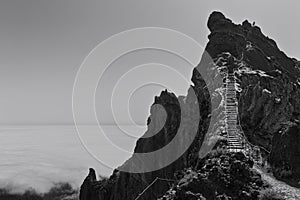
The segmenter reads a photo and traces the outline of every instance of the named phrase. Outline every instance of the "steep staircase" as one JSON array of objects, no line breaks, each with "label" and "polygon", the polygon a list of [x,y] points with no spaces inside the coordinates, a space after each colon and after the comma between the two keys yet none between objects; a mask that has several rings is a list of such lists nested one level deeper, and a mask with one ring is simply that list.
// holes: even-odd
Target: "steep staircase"
[{"label": "steep staircase", "polygon": [[239,123],[238,114],[238,100],[236,91],[235,87],[236,83],[236,78],[235,80],[234,72],[227,71],[224,84],[225,86],[225,129],[227,134],[228,146],[228,150],[232,152],[242,152],[246,155],[253,157],[255,163],[254,168],[259,174],[261,174],[262,179],[263,179],[271,185],[275,191],[279,192],[284,199],[296,200],[300,199],[300,190],[292,187],[283,182],[276,180],[272,175],[265,172],[259,166],[263,163],[261,154],[260,149],[261,148],[266,151],[264,148],[256,146],[250,143],[246,138]]},{"label": "steep staircase", "polygon": [[224,95],[225,103],[225,131],[227,135],[228,146],[227,147],[229,151],[234,152],[243,152],[245,155],[253,157],[256,163],[261,163],[262,159],[260,151],[260,147],[254,145],[249,142],[245,136],[243,131],[239,122],[238,111],[238,98],[236,90],[236,79],[234,74],[234,70],[227,70],[225,74],[225,80],[224,84],[225,90],[225,97]]},{"label": "steep staircase", "polygon": [[225,129],[227,134],[228,146],[229,151],[240,152],[240,151],[244,151],[245,148],[243,138],[239,124],[238,117],[238,103],[237,96],[235,88],[236,82],[235,77],[233,72],[227,72],[225,80]]}]

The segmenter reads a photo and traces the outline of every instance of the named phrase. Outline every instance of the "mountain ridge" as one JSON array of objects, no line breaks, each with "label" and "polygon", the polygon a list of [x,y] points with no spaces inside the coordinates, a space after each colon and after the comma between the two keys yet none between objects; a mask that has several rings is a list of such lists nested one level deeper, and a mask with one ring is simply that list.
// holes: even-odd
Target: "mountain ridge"
[{"label": "mountain ridge", "polygon": [[[269,186],[261,181],[260,175],[253,171],[251,161],[237,153],[218,153],[222,147],[226,146],[226,141],[219,135],[217,126],[211,138],[216,137],[218,140],[212,152],[202,159],[199,158],[199,151],[206,142],[205,138],[212,114],[216,114],[221,123],[224,118],[221,113],[222,105],[222,94],[217,92],[211,97],[199,70],[206,68],[212,69],[233,65],[236,69],[236,77],[239,88],[239,103],[238,107],[241,126],[248,141],[259,147],[262,155],[263,161],[268,163],[276,178],[282,179],[291,184],[296,184],[300,179],[300,162],[298,164],[300,148],[295,143],[299,142],[300,103],[296,100],[300,98],[300,76],[299,61],[290,58],[278,48],[276,42],[263,34],[258,26],[251,24],[246,20],[241,24],[235,24],[220,12],[214,11],[209,17],[207,25],[211,32],[208,37],[209,39],[199,65],[193,70],[192,83],[184,100],[167,91],[163,91],[159,96],[155,98],[148,121],[148,129],[145,135],[155,133],[155,126],[150,126],[151,122],[160,126],[161,119],[154,107],[158,104],[164,107],[167,114],[167,119],[161,130],[154,136],[146,139],[142,138],[137,141],[134,152],[150,152],[164,146],[170,142],[179,128],[179,124],[183,124],[184,130],[188,133],[193,128],[188,124],[195,119],[195,110],[199,110],[200,116],[196,137],[187,151],[177,160],[165,168],[152,172],[136,174],[115,170],[110,178],[99,181],[89,175],[81,188],[81,195],[80,200],[129,200],[134,199],[157,178],[168,179],[176,179],[176,183],[162,182],[152,186],[138,199],[149,200],[164,196],[168,199],[257,199],[261,191]],[[173,190],[170,184],[174,187],[185,179],[188,174],[193,174],[194,186],[190,187],[190,182],[185,182],[188,186],[181,190]],[[251,181],[247,182],[236,174],[236,169]],[[212,110],[212,103],[220,104],[217,110]],[[182,141],[187,141],[191,137],[187,134],[183,136]],[[227,181],[228,185],[218,185],[219,180]],[[207,165],[215,162],[221,164],[208,168]],[[195,98],[192,93],[196,94],[198,105],[195,105]],[[235,183],[234,176],[241,184]],[[228,175],[228,179],[218,178]],[[169,189],[173,195],[166,194]],[[217,88],[222,86],[211,84]],[[279,158],[273,155],[281,155]],[[183,174],[178,178],[177,174]],[[230,190],[242,190],[235,192]],[[183,115],[183,120],[179,117]]]}]

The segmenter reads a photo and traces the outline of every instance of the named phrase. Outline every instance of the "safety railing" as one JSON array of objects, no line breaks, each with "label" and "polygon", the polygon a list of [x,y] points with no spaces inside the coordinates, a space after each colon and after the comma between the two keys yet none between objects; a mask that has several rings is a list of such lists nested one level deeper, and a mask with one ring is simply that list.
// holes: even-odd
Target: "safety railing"
[{"label": "safety railing", "polygon": [[177,180],[170,179],[166,179],[157,177],[142,191],[134,200],[136,200],[140,199],[145,192],[153,185],[158,181],[163,181],[172,182],[176,182]]}]

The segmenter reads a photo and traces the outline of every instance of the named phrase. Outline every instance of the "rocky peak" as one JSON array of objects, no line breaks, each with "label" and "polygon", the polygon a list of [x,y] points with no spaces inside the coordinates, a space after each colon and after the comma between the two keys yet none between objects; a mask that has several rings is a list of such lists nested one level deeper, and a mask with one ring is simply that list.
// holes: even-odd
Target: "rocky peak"
[{"label": "rocky peak", "polygon": [[[80,200],[130,200],[134,199],[157,178],[174,180],[179,171],[183,173],[188,169],[195,169],[202,162],[211,162],[207,160],[200,160],[198,154],[206,135],[211,116],[215,111],[210,111],[212,102],[218,102],[218,109],[222,108],[221,93],[215,92],[211,97],[207,90],[207,86],[198,69],[230,67],[234,68],[235,72],[239,102],[239,119],[247,140],[262,149],[264,159],[268,160],[274,170],[280,174],[280,170],[286,166],[290,166],[289,172],[296,180],[300,180],[300,163],[292,160],[299,160],[299,148],[294,144],[299,144],[299,135],[300,125],[293,123],[293,128],[286,129],[284,133],[280,132],[287,122],[300,121],[300,78],[299,60],[289,58],[279,49],[274,41],[263,34],[260,28],[246,20],[241,24],[235,24],[220,12],[215,11],[210,16],[207,24],[210,32],[208,44],[199,64],[194,70],[192,76],[193,85],[189,88],[187,97],[178,97],[174,94],[164,90],[155,100],[151,108],[151,115],[148,119],[148,129],[145,134],[153,135],[152,137],[138,139],[134,152],[150,152],[161,148],[170,142],[178,130],[180,123],[184,124],[183,129],[186,133],[182,139],[183,141],[188,138],[191,130],[190,122],[194,120],[195,111],[199,109],[200,116],[197,134],[191,146],[177,161],[162,169],[153,172],[137,174],[132,174],[115,170],[112,176],[107,180],[96,181],[94,177],[95,172],[91,169],[81,188]],[[199,184],[208,190],[207,192],[223,191],[225,196],[234,197],[215,182],[215,175],[219,175],[219,169],[205,169],[212,174],[212,180],[201,171],[196,172],[196,178],[192,184],[194,188],[199,188]],[[141,196],[140,200],[152,200],[162,196],[170,187],[170,182],[161,182],[153,185]],[[239,163],[239,171],[243,171],[249,175],[249,180],[254,179],[251,170],[251,165]],[[253,187],[246,184],[249,189],[249,194],[241,194],[240,199],[254,199],[250,196],[256,196],[260,187],[255,186],[255,194],[251,192]],[[160,105],[164,108],[166,119],[162,121]],[[225,161],[224,166],[218,168],[227,170],[229,164]],[[223,86],[213,85],[216,92]],[[257,176],[253,182],[261,182]],[[276,157],[278,151],[281,151],[280,157]],[[176,199],[172,192],[170,199]],[[202,185],[203,181],[211,186]],[[237,183],[237,185],[244,185],[244,183]],[[206,198],[210,196],[203,193]],[[285,159],[286,155],[292,155]],[[218,156],[215,160],[219,160]]]},{"label": "rocky peak", "polygon": [[235,57],[239,59],[242,59],[250,64],[253,69],[259,69],[268,72],[268,71],[279,70],[288,75],[291,79],[296,80],[300,73],[299,69],[297,68],[298,62],[293,59],[286,56],[278,47],[275,41],[264,35],[259,27],[251,24],[246,20],[241,25],[235,24],[221,13],[215,11],[210,16],[208,22],[208,27],[211,32],[209,36],[209,42],[206,47],[207,52],[212,58],[216,58],[220,53],[228,52]]},{"label": "rocky peak", "polygon": [[96,177],[96,173],[94,169],[90,168],[89,171],[88,175],[85,179],[80,189],[80,195],[79,199],[83,199],[96,200],[97,193],[94,189],[93,184],[97,181]]},{"label": "rocky peak", "polygon": [[221,29],[226,27],[227,26],[228,28],[233,26],[232,22],[231,20],[226,18],[223,13],[216,11],[214,11],[209,17],[207,25],[210,31],[213,32]]}]

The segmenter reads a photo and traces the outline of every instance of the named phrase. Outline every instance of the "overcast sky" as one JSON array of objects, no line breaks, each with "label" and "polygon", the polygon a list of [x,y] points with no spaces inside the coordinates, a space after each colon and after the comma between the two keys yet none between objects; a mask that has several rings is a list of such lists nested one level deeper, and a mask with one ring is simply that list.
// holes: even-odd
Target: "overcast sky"
[{"label": "overcast sky", "polygon": [[[208,30],[206,24],[209,14],[214,10],[219,10],[236,23],[240,23],[245,19],[256,22],[269,37],[275,39],[281,49],[290,56],[300,58],[299,46],[300,42],[299,10],[300,0],[286,1],[263,0],[239,1],[230,0],[224,1],[210,1],[192,0],[188,1],[172,0],[133,0],[48,0],[1,0],[0,5],[0,95],[0,124],[72,124],[72,88],[77,71],[86,55],[98,44],[110,36],[129,29],[148,26],[170,28],[187,34],[204,46],[207,41]],[[115,69],[128,65],[135,65],[144,62],[155,62],[181,66],[181,73],[189,79],[191,74],[191,66],[175,57],[164,52],[146,51],[133,53],[118,60],[114,65]],[[153,85],[142,89],[136,93],[129,106],[134,121],[141,124],[145,123],[149,110],[149,106],[153,101],[153,95],[158,93],[163,87]],[[96,94],[97,112],[101,113],[100,122],[108,124],[113,122],[109,109],[101,98],[101,94]],[[188,85],[180,84],[175,81],[173,87],[184,94]],[[120,118],[123,124],[130,123],[124,114],[124,119]],[[117,104],[121,105],[125,101],[121,98],[117,100]],[[89,120],[80,122],[86,125]],[[109,80],[106,84],[110,84]]]}]

